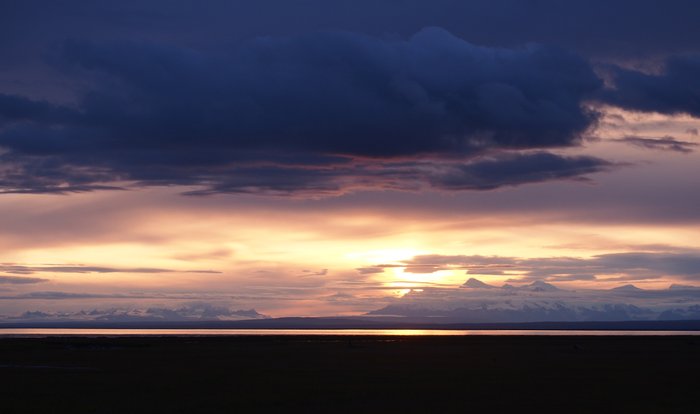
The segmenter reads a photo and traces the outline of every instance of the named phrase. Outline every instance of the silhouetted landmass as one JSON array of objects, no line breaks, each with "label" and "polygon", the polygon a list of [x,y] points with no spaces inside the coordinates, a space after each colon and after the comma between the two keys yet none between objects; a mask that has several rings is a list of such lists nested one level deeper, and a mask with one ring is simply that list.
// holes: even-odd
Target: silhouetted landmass
[{"label": "silhouetted landmass", "polygon": [[697,377],[700,367],[700,338],[687,336],[659,337],[537,337],[527,336],[403,337],[271,336],[225,337],[120,338],[56,337],[41,339],[0,338],[0,395],[3,413],[208,413],[216,412],[401,413],[555,412],[560,413],[689,413],[698,407]]}]

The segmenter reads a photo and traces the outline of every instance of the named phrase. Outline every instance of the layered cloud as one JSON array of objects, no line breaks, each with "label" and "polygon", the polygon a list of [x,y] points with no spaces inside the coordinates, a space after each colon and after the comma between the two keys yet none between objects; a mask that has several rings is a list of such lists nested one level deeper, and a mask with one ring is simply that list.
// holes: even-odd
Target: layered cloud
[{"label": "layered cloud", "polygon": [[655,150],[679,152],[680,153],[689,153],[694,151],[694,150],[699,144],[693,142],[678,140],[674,137],[668,136],[658,138],[654,138],[633,136],[626,136],[612,141],[620,142],[647,149]]},{"label": "layered cloud", "polygon": [[8,276],[0,275],[0,284],[15,284],[19,285],[28,284],[33,284],[40,283],[48,281],[48,279],[39,278],[33,277],[26,277]]},{"label": "layered cloud", "polygon": [[524,258],[493,256],[439,255],[421,255],[397,264],[381,265],[369,269],[381,269],[387,267],[404,267],[407,273],[432,273],[443,270],[463,270],[472,274],[510,276],[515,282],[532,281],[570,281],[595,280],[600,277],[608,281],[663,279],[677,279],[695,282],[700,282],[700,253],[696,251],[687,252],[628,252],[597,255],[589,258],[563,257]]}]

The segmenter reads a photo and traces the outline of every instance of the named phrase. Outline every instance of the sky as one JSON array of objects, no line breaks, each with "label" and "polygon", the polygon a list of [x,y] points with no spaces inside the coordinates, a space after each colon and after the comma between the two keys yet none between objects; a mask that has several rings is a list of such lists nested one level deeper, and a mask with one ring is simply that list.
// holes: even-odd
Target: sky
[{"label": "sky", "polygon": [[244,319],[253,317],[381,315],[447,316],[461,320],[636,319],[700,317],[700,150],[700,5],[695,1],[567,0],[369,0],[145,1],[25,1],[0,4],[0,317],[4,320]]}]

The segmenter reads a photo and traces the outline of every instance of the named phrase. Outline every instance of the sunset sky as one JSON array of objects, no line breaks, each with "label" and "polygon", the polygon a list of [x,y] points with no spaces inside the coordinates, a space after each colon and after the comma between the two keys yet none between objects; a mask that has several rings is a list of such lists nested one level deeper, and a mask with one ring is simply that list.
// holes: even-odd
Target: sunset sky
[{"label": "sunset sky", "polygon": [[[268,317],[360,315],[423,295],[433,298],[467,290],[472,301],[479,293],[459,286],[472,277],[489,284],[523,286],[541,280],[591,300],[627,284],[659,293],[673,286],[700,287],[700,21],[700,3],[695,1],[415,0],[366,0],[148,1],[35,1],[4,2],[0,7],[0,312],[2,318],[87,318],[91,314],[178,315],[239,319],[250,309]],[[700,293],[683,298],[685,303],[699,304]],[[643,304],[653,306],[658,296],[648,296]]]}]

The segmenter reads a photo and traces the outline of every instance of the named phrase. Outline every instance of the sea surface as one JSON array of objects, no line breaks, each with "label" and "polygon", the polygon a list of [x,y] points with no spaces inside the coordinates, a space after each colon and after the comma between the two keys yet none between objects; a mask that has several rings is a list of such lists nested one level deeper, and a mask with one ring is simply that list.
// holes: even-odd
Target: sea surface
[{"label": "sea surface", "polygon": [[403,329],[100,329],[36,328],[0,328],[0,337],[45,337],[66,336],[89,337],[108,337],[147,336],[152,337],[227,336],[700,336],[700,331],[603,330],[425,330]]}]

